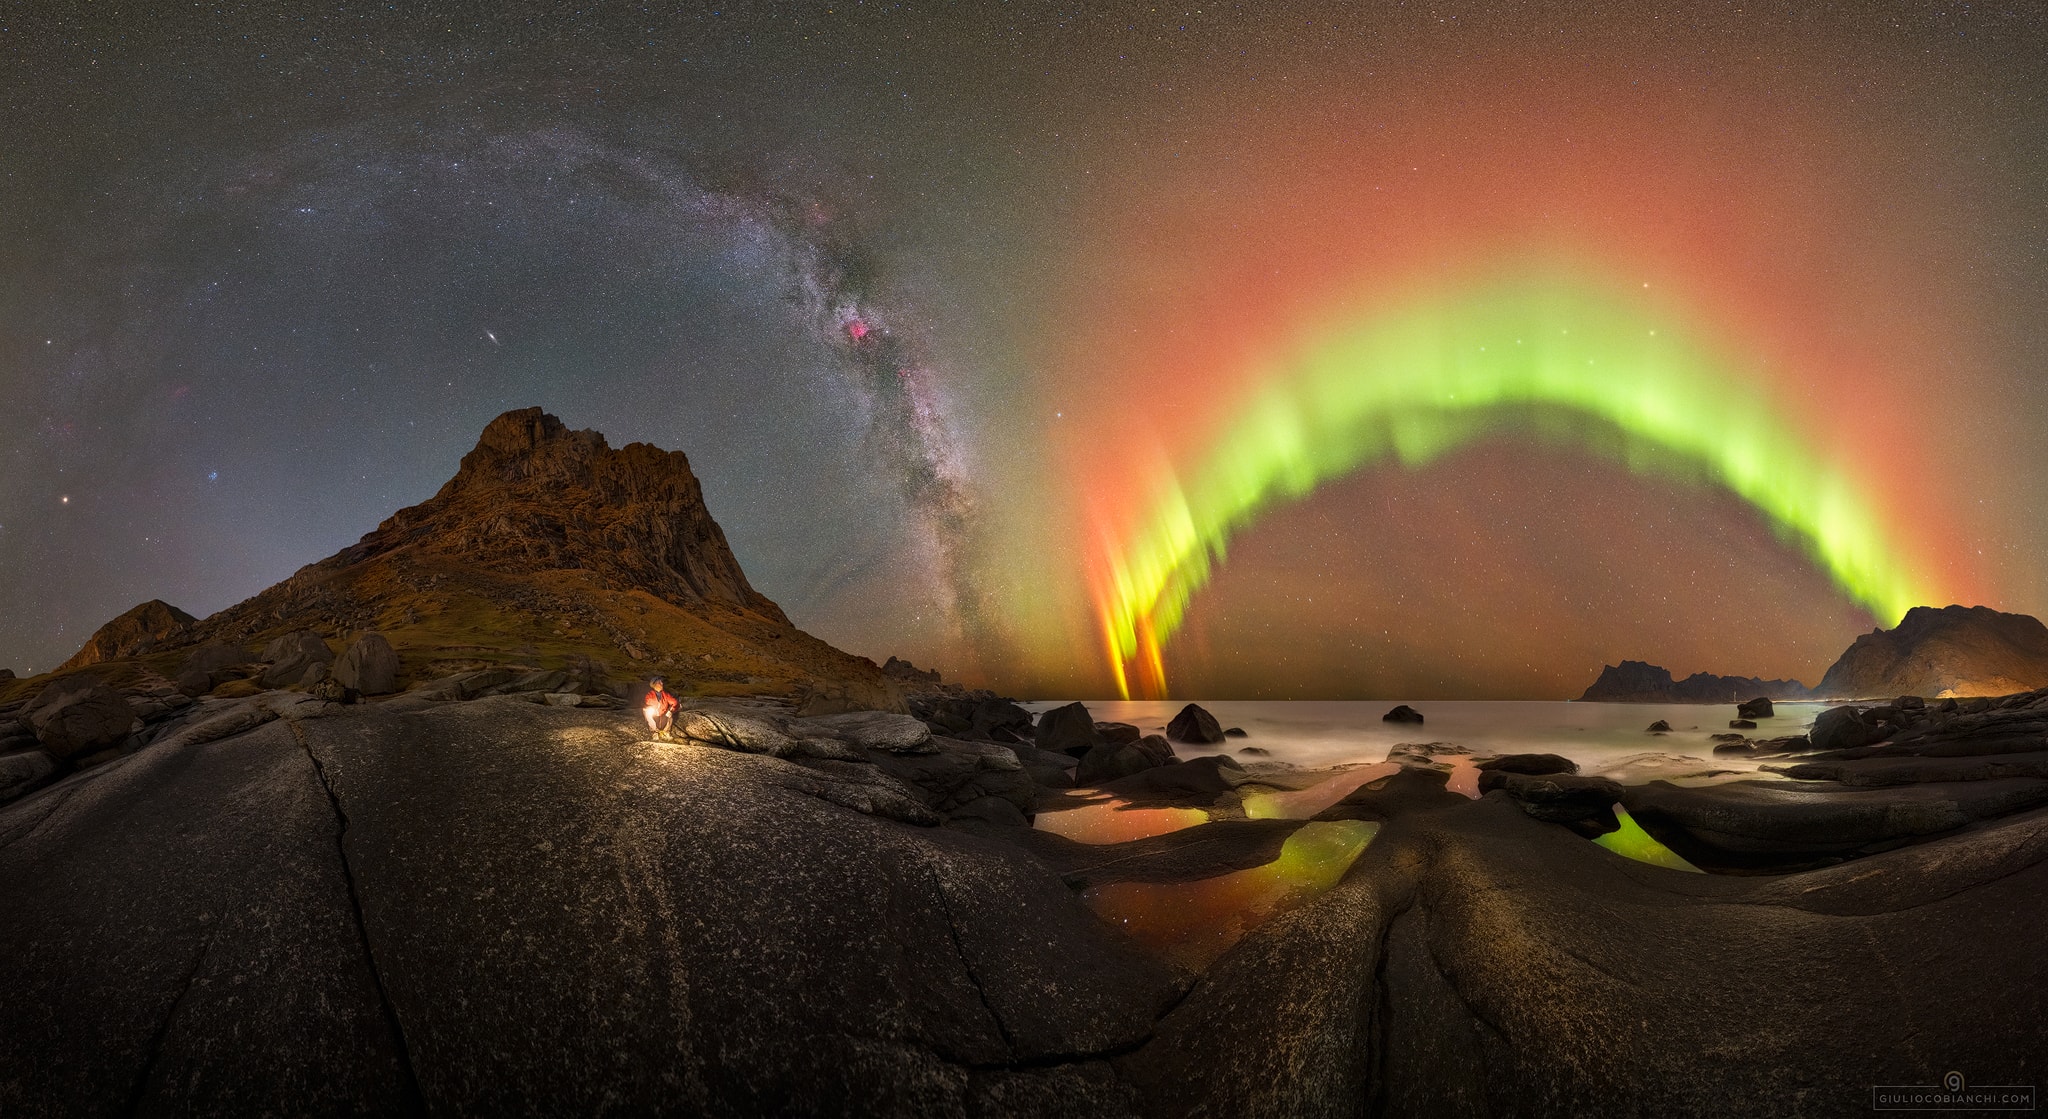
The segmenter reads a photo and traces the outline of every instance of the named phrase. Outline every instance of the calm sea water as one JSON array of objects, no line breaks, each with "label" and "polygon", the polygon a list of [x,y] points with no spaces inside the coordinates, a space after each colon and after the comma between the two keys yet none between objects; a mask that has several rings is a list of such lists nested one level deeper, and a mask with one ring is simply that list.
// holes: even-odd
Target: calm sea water
[{"label": "calm sea water", "polygon": [[[1695,758],[1721,769],[1754,770],[1757,763],[1746,759],[1713,756],[1711,734],[1729,732],[1728,722],[1737,717],[1734,704],[1629,704],[1552,701],[1198,701],[1225,727],[1243,727],[1250,736],[1210,747],[1176,746],[1182,757],[1211,752],[1236,753],[1245,746],[1267,750],[1265,759],[1307,768],[1383,761],[1391,747],[1401,743],[1451,742],[1479,753],[1542,752],[1569,756],[1586,773],[1601,773],[1625,779],[1687,768],[1682,762],[1637,758],[1649,753]],[[1095,720],[1132,723],[1151,733],[1161,729],[1188,701],[1085,701]],[[1756,739],[1803,733],[1828,703],[1778,703],[1774,718],[1759,720],[1757,729],[1739,732]],[[1424,725],[1386,723],[1381,716],[1402,702],[1425,715]],[[1023,705],[1036,715],[1067,701],[1042,701]],[[1648,734],[1645,728],[1661,718],[1674,728],[1669,734]]]}]

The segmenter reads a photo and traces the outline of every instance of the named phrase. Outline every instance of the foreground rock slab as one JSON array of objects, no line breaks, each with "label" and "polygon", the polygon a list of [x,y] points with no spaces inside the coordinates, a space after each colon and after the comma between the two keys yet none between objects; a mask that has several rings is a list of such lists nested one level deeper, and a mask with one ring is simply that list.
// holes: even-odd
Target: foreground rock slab
[{"label": "foreground rock slab", "polygon": [[280,718],[230,738],[134,755],[0,809],[0,890],[11,912],[0,938],[0,1113],[283,1112],[597,1113],[1129,1114],[1131,1101],[1104,1058],[1139,1045],[1184,984],[1086,911],[1054,872],[1013,845],[853,812],[822,794],[835,777],[772,757],[645,740],[629,714],[535,705],[510,697],[396,713],[342,707],[323,719]]},{"label": "foreground rock slab", "polygon": [[[1528,783],[1593,787],[1591,778],[1486,770],[1506,787],[1473,802],[1447,789],[1444,769],[1400,768],[1325,813],[1381,825],[1338,886],[1255,927],[1196,979],[1160,964],[1081,904],[1075,888],[1204,882],[1278,859],[1297,821],[1229,819],[1099,848],[1001,821],[1021,814],[983,811],[1032,784],[1020,747],[958,741],[887,718],[792,719],[764,707],[738,708],[801,749],[784,758],[727,745],[647,742],[636,712],[551,706],[517,696],[345,706],[274,693],[211,705],[165,739],[0,809],[0,1114],[580,1113],[1176,1116],[1866,1114],[1870,1085],[1932,1083],[1953,1069],[1977,1083],[2037,1083],[2047,1069],[2048,808],[2024,809],[2040,779],[1986,776],[1949,789],[1771,784],[1834,805],[1908,805],[1837,818],[1783,807],[1761,786],[1685,801],[1708,815],[1756,798],[1755,819],[1859,826],[1967,801],[1983,810],[1948,835],[1821,870],[1765,878],[1685,874],[1630,861],[1529,813]],[[923,799],[912,822],[877,793],[890,787]],[[817,730],[865,761],[821,755]],[[1855,764],[1945,762],[1889,754]]]},{"label": "foreground rock slab", "polygon": [[1407,816],[1387,824],[1338,888],[1250,933],[1159,1026],[1155,1040],[1118,1062],[1149,1116],[1546,1115],[1599,1116],[1866,1115],[1873,1084],[1935,1084],[1952,1068],[1981,1083],[2037,1083],[2048,1067],[2048,964],[2037,949],[2048,919],[2048,813],[1823,870],[1769,879],[1684,874],[1629,861],[1525,815],[1498,793],[1465,808]]}]

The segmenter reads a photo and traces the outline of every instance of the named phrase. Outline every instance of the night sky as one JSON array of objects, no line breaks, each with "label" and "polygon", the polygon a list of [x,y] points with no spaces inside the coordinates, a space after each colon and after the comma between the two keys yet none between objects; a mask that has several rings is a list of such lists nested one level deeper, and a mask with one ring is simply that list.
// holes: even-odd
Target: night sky
[{"label": "night sky", "polygon": [[[991,5],[440,7],[134,7],[30,4],[0,9],[0,667],[50,669],[112,615],[153,597],[205,616],[335,551],[442,484],[491,416],[537,403],[572,425],[687,452],[750,580],[810,632],[877,661],[893,653],[1020,694],[1113,695],[1118,609],[1151,628],[1175,695],[1287,697],[1575,696],[1606,661],[1815,680],[1839,650],[1906,600],[2048,610],[2048,144],[2048,22],[2034,5],[1521,5],[1160,7]],[[1478,383],[1525,324],[1567,333],[1591,307],[1599,348],[1569,350],[1575,382],[1524,382],[1469,425],[1449,402]],[[1148,562],[1190,554],[1174,531],[1184,512],[1228,552],[1169,619],[1144,590]],[[1671,381],[1634,366],[1654,335]],[[1333,419],[1331,383],[1361,411]]]}]

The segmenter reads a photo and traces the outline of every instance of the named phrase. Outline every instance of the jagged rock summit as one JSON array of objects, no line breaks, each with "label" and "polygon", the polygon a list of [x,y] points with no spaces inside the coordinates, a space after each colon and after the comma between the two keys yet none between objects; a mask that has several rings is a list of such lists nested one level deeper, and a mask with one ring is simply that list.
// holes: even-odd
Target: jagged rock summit
[{"label": "jagged rock summit", "polygon": [[596,430],[570,430],[559,418],[533,407],[501,414],[488,425],[455,474],[432,499],[397,512],[341,556],[350,564],[409,548],[420,554],[458,558],[508,574],[571,569],[590,572],[596,585],[615,590],[643,590],[677,604],[719,603],[788,624],[779,607],[750,586],[722,531],[705,506],[700,485],[684,454],[637,442],[614,450]]},{"label": "jagged rock summit", "polygon": [[1916,695],[1933,698],[2006,695],[2048,685],[2048,626],[2030,615],[2003,612],[1984,606],[1951,605],[1941,608],[1915,607],[1891,630],[1878,629],[1858,637],[1826,673],[1816,691],[1821,695],[1846,698]]}]

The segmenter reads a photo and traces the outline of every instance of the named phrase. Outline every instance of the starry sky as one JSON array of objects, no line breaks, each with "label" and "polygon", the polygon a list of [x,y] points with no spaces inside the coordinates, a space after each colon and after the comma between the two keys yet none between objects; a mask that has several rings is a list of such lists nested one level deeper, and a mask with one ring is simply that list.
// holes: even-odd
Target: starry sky
[{"label": "starry sky", "polygon": [[[811,633],[878,660],[894,654],[1018,694],[1109,696],[1133,661],[1115,646],[1120,615],[1148,627],[1173,695],[1286,698],[1574,696],[1608,662],[1815,680],[1856,633],[1884,623],[1897,595],[2048,613],[2048,369],[2048,21],[2031,5],[1086,5],[525,5],[11,6],[0,24],[0,667],[49,669],[113,614],[153,597],[203,616],[249,596],[435,492],[492,415],[537,403],[575,426],[686,451],[750,579]],[[1646,437],[1637,412],[1555,423],[1556,385],[1419,454],[1415,406],[1312,432],[1251,423],[1285,400],[1313,418],[1329,340],[1421,322],[1437,355],[1485,333],[1466,294],[1505,277],[1686,339],[1693,442]],[[1780,488],[1847,495],[1807,515],[1729,481],[1744,432]],[[1204,559],[1170,618],[1125,577],[1163,554]],[[1448,375],[1442,358],[1338,372],[1363,393]],[[1206,496],[1245,462],[1266,462],[1284,482],[1224,509]],[[1889,598],[1838,556],[1879,540]],[[1618,354],[1598,385],[1626,397],[1639,382]],[[1210,531],[1193,553],[1172,542],[1183,511]]]}]

